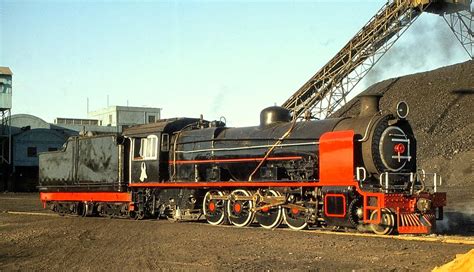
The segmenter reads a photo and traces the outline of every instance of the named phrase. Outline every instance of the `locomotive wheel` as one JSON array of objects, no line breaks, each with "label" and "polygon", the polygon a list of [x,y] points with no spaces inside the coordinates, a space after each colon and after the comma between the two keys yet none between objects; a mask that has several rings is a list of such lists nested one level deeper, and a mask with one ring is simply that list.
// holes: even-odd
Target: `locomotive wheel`
[{"label": "locomotive wheel", "polygon": [[234,225],[238,227],[242,227],[250,225],[253,221],[255,214],[252,210],[254,205],[252,200],[235,200],[233,196],[251,196],[251,193],[246,190],[240,189],[234,190],[231,194],[231,199],[227,203],[227,208],[229,221]]},{"label": "locomotive wheel", "polygon": [[206,218],[208,223],[212,225],[219,225],[224,223],[226,216],[225,206],[225,202],[226,201],[222,200],[211,199],[211,195],[217,195],[221,196],[224,194],[220,191],[208,191],[205,196],[203,200],[203,211],[204,215]]},{"label": "locomotive wheel", "polygon": [[[274,206],[276,207],[266,208],[262,209],[256,212],[255,216],[257,221],[260,225],[261,226],[266,229],[270,229],[277,228],[281,223],[283,219],[282,210],[281,206]],[[279,196],[281,195],[277,192],[273,190],[268,190],[265,195],[268,196]],[[262,206],[266,204],[264,202]]]},{"label": "locomotive wheel", "polygon": [[305,212],[295,208],[284,208],[283,211],[285,223],[292,229],[295,230],[301,230],[307,228],[308,225],[306,221],[306,216]]},{"label": "locomotive wheel", "polygon": [[138,220],[143,220],[145,217],[145,212],[143,211],[137,211],[135,214],[135,218],[133,219]]},{"label": "locomotive wheel", "polygon": [[[393,214],[390,210],[386,209],[382,209],[381,212],[381,220],[379,224],[371,224],[370,226],[372,230],[375,234],[382,235],[387,235],[393,232],[393,231],[395,227],[395,219]],[[370,220],[375,220],[377,216],[378,211],[375,210],[371,213]]]}]

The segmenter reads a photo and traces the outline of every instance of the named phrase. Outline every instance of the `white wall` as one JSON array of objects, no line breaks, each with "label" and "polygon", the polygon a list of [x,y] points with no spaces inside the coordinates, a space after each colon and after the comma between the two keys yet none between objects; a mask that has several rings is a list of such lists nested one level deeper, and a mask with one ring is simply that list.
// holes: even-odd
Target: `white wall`
[{"label": "white wall", "polygon": [[[161,115],[161,109],[159,108],[128,107],[117,106],[113,106],[108,108],[88,113],[88,118],[96,119],[99,120],[99,125],[106,126],[110,124],[112,126],[132,125],[143,124],[148,123],[148,117],[151,115],[155,116],[155,121],[160,119]],[[112,122],[110,123],[110,118],[110,114],[112,117]]]}]

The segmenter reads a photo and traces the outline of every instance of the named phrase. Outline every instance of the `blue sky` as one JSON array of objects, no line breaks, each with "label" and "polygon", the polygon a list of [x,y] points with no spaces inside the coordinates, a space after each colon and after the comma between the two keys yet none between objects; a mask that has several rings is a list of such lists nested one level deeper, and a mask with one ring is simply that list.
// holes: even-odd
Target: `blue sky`
[{"label": "blue sky", "polygon": [[[87,97],[92,111],[106,106],[108,95],[110,105],[163,107],[163,118],[179,116],[198,117],[200,113],[210,120],[225,116],[230,126],[257,125],[260,110],[268,106],[281,104],[335,54],[375,13],[386,1],[154,1],[19,1],[0,0],[0,66],[10,66],[13,72],[13,113],[33,114],[51,122],[57,117],[87,118]],[[423,14],[375,68],[375,72],[357,87],[360,91],[374,82],[391,77],[432,69],[469,59],[440,16]]]}]

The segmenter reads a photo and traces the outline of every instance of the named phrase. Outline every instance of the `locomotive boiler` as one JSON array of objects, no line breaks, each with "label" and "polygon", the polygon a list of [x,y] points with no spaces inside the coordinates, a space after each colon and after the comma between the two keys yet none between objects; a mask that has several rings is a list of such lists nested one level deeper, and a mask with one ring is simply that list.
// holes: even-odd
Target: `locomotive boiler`
[{"label": "locomotive boiler", "polygon": [[[202,119],[184,118],[169,119],[126,129],[122,135],[87,137],[77,137],[69,140],[64,150],[40,154],[40,190],[43,203],[58,212],[85,215],[103,215],[126,216],[138,219],[149,217],[179,220],[196,220],[203,217],[211,224],[232,224],[240,228],[254,223],[269,229],[277,227],[284,221],[291,229],[316,228],[352,228],[360,230],[369,229],[378,234],[401,233],[428,233],[435,230],[436,219],[442,219],[442,210],[446,200],[445,194],[437,192],[439,176],[416,169],[416,139],[407,118],[408,107],[404,102],[398,103],[396,115],[378,110],[379,96],[364,96],[359,98],[361,106],[360,114],[353,117],[298,121],[292,117],[289,111],[280,107],[270,107],[261,111],[259,126],[240,128],[229,128],[221,121],[206,121]],[[66,169],[67,175],[57,176],[58,169]],[[115,173],[103,175],[106,171]]]}]

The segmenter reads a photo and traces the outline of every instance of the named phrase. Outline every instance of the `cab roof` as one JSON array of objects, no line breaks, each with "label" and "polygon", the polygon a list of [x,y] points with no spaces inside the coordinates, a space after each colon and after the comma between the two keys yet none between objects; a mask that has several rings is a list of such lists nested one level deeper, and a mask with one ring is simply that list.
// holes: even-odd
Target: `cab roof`
[{"label": "cab roof", "polygon": [[146,135],[158,133],[168,133],[170,134],[174,132],[178,131],[191,124],[198,122],[200,120],[197,118],[172,118],[168,119],[161,119],[153,123],[138,125],[123,129],[123,135],[125,136]]}]

